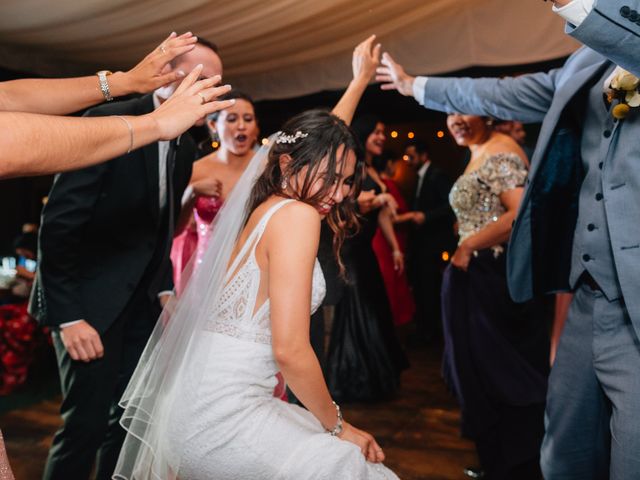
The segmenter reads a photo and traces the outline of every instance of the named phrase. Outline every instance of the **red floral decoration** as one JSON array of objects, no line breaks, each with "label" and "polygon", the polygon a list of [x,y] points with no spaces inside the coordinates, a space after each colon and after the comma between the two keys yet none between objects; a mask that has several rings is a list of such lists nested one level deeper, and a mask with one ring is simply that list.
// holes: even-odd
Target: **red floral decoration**
[{"label": "red floral decoration", "polygon": [[26,303],[21,305],[6,305],[0,306],[0,395],[7,395],[24,383],[27,377],[28,369],[34,358],[34,352],[42,336],[41,331],[33,318],[28,315]]}]

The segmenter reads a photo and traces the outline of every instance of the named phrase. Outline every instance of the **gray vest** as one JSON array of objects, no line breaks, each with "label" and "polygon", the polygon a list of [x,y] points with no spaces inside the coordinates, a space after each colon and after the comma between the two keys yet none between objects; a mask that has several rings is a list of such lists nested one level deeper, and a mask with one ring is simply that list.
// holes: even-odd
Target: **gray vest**
[{"label": "gray vest", "polygon": [[593,277],[609,300],[617,299],[622,296],[614,261],[605,208],[607,193],[603,186],[602,172],[608,155],[609,147],[614,135],[615,120],[609,110],[609,106],[603,99],[603,88],[604,82],[614,69],[613,64],[589,91],[581,143],[581,154],[585,176],[580,190],[579,211],[573,245],[570,284],[575,287],[581,275],[586,271]]}]

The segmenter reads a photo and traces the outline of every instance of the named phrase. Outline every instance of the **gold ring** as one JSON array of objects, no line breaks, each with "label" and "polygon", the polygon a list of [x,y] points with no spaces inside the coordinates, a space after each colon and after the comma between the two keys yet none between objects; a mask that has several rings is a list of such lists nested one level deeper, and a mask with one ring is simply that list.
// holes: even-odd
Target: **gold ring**
[{"label": "gold ring", "polygon": [[200,96],[201,100],[201,105],[205,103],[206,101],[204,95],[202,93],[198,92],[198,96]]}]

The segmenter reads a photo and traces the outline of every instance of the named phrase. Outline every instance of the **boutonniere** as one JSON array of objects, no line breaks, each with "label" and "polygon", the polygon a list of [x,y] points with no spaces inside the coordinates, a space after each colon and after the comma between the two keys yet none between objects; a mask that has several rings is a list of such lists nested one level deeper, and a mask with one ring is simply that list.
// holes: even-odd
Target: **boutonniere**
[{"label": "boutonniere", "polygon": [[640,106],[640,79],[631,73],[620,67],[617,67],[605,83],[605,93],[610,104],[616,102],[612,110],[612,115],[617,119],[622,120],[628,116],[631,108],[636,108]]}]

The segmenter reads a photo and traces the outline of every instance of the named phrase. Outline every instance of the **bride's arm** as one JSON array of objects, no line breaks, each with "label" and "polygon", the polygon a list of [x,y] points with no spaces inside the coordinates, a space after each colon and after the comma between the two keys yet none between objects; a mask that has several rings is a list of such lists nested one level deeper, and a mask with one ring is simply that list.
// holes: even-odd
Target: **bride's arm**
[{"label": "bride's arm", "polygon": [[370,37],[355,48],[352,61],[353,74],[353,78],[344,94],[332,111],[333,114],[344,120],[346,124],[350,125],[359,102],[368,84],[372,78],[380,61],[380,44],[373,46],[375,35],[371,35]]},{"label": "bride's arm", "polygon": [[[272,344],[275,358],[288,385],[296,396],[320,422],[326,430],[332,430],[337,422],[337,415],[317,358],[310,344],[310,311],[313,270],[319,242],[320,230],[320,218],[314,207],[297,202],[286,206],[272,218],[265,233],[264,242],[268,263],[269,293],[271,314]],[[344,422],[341,438],[359,446],[369,461],[376,462],[384,460],[384,455],[372,436]]]}]

